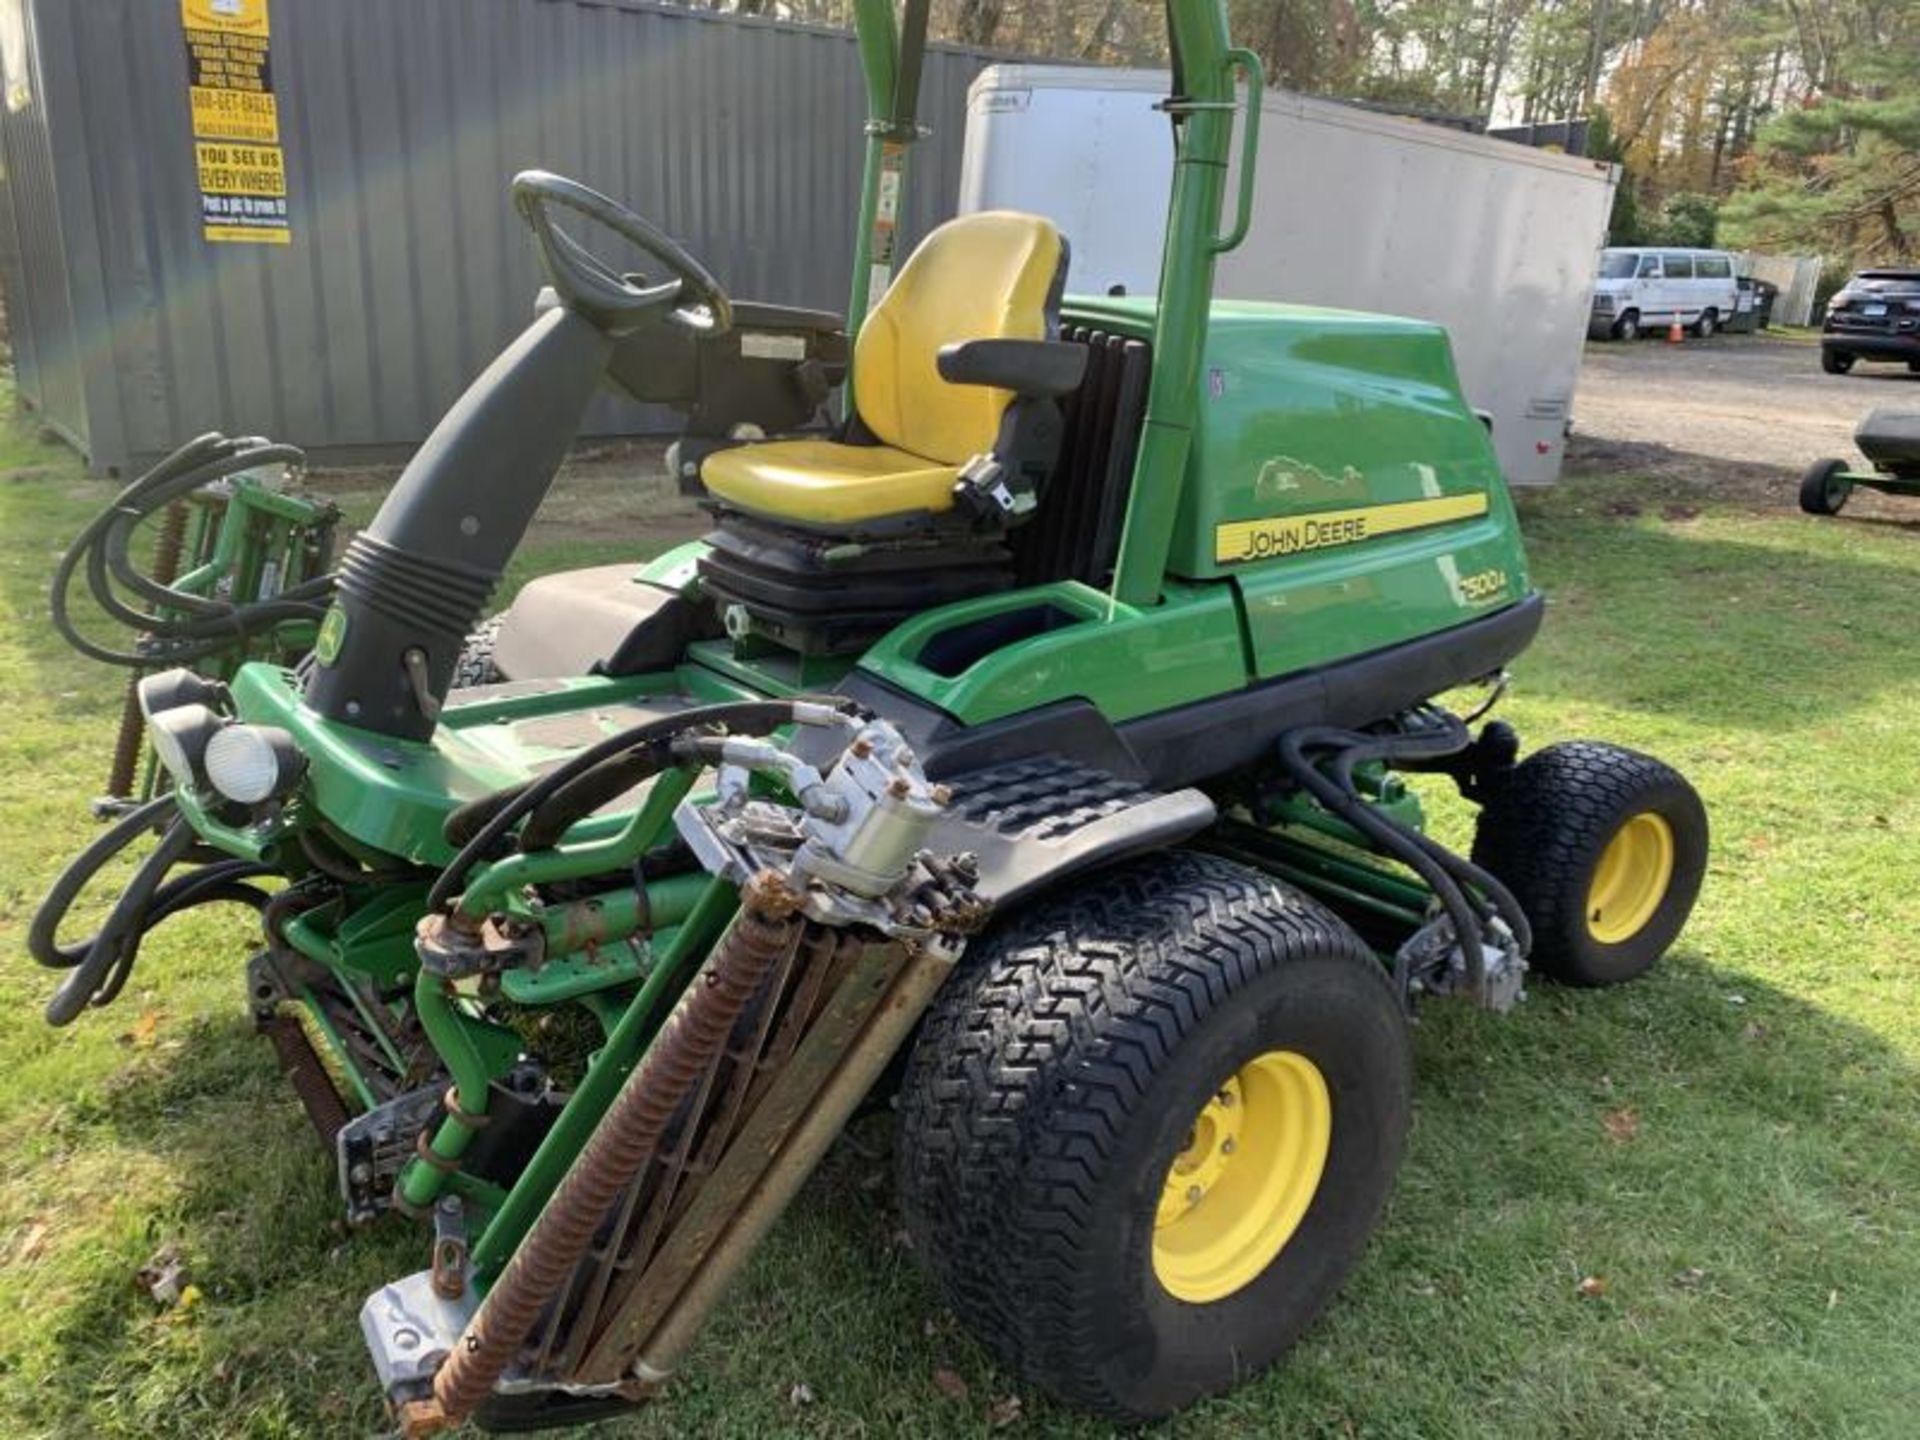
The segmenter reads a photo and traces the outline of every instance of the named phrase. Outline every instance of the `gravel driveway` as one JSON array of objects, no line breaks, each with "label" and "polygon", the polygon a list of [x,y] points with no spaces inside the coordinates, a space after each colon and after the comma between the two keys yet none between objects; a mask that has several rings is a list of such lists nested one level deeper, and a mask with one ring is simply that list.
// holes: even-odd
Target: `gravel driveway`
[{"label": "gravel driveway", "polygon": [[1859,419],[1876,406],[1920,407],[1920,379],[1898,366],[1860,364],[1848,377],[1822,373],[1817,343],[1760,336],[1722,336],[1709,341],[1593,343],[1587,345],[1575,401],[1573,440],[1569,448],[1568,474],[1628,471],[1699,480],[1717,490],[1740,492],[1769,503],[1794,503],[1792,490],[1781,490],[1783,481],[1795,481],[1813,459],[1831,456],[1855,457],[1851,436]]}]

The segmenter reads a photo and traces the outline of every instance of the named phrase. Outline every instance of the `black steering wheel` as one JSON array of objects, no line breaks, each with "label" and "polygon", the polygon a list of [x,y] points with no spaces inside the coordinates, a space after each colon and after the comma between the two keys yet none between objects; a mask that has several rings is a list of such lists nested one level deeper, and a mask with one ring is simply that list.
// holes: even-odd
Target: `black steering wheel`
[{"label": "black steering wheel", "polygon": [[[723,335],[732,328],[732,301],[707,269],[667,234],[610,198],[578,182],[546,171],[530,170],[517,174],[512,183],[513,202],[535,234],[544,270],[563,304],[615,335],[634,329],[647,312],[669,305],[668,319],[702,336]],[[647,284],[642,277],[622,274],[600,260],[555,224],[549,210],[560,205],[605,226],[659,262],[672,277],[657,284]]]}]

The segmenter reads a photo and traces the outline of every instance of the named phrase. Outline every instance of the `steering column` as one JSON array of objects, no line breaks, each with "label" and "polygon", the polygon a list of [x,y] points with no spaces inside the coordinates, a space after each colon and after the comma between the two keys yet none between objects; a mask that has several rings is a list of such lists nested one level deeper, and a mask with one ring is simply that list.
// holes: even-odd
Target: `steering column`
[{"label": "steering column", "polygon": [[[543,313],[473,382],[415,454],[369,527],[350,543],[340,565],[335,602],[323,621],[305,691],[307,706],[325,717],[395,738],[421,740],[432,733],[461,648],[547,492],[602,378],[616,342],[648,323],[671,323],[709,336],[732,326],[731,301],[704,266],[656,227],[584,184],[532,170],[515,177],[513,200],[535,235],[543,268],[561,304]],[[614,270],[559,226],[552,212],[566,209],[614,232],[665,268],[666,278],[656,283]]]}]

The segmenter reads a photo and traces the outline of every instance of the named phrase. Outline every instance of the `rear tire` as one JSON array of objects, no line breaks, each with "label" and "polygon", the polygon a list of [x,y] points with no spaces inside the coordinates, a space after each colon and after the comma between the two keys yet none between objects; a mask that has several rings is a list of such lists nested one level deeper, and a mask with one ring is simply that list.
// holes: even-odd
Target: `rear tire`
[{"label": "rear tire", "polygon": [[1696,337],[1703,339],[1711,338],[1718,330],[1718,317],[1716,309],[1708,308],[1701,313],[1694,325],[1693,330]]},{"label": "rear tire", "polygon": [[1471,858],[1511,888],[1534,930],[1529,965],[1550,978],[1581,987],[1614,984],[1636,977],[1654,964],[1680,934],[1698,896],[1708,854],[1708,818],[1697,792],[1676,770],[1651,757],[1615,745],[1574,740],[1545,747],[1521,763],[1491,797],[1479,816]]},{"label": "rear tire", "polygon": [[1804,474],[1799,490],[1799,506],[1808,515],[1823,516],[1837,515],[1851,496],[1852,483],[1840,478],[1847,469],[1847,462],[1840,458],[1815,462]]},{"label": "rear tire", "polygon": [[959,1317],[1017,1375],[1071,1404],[1129,1421],[1161,1416],[1235,1384],[1277,1359],[1322,1311],[1361,1253],[1400,1162],[1410,1110],[1411,1057],[1405,1018],[1383,966],[1333,913],[1266,875],[1215,857],[1174,850],[1140,860],[1032,904],[973,947],[936,1001],[913,1048],[902,1087],[897,1150],[899,1191],[908,1233]]},{"label": "rear tire", "polygon": [[1616,340],[1631,341],[1638,339],[1640,334],[1640,316],[1638,310],[1628,310],[1613,324],[1612,333]]},{"label": "rear tire", "polygon": [[1821,357],[1823,371],[1828,374],[1841,375],[1849,373],[1854,366],[1856,357],[1850,353],[1842,352],[1830,349],[1823,349]]}]

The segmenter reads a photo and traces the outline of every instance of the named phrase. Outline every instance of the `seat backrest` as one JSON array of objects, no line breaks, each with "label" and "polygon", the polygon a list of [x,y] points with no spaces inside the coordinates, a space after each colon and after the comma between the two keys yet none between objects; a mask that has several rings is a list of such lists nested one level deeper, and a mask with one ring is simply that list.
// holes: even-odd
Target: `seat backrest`
[{"label": "seat backrest", "polygon": [[936,372],[936,353],[944,344],[977,339],[1044,339],[1055,329],[1066,251],[1057,229],[1045,218],[1011,211],[988,211],[961,216],[936,228],[922,241],[860,331],[854,354],[854,401],[861,423],[883,444],[953,466],[991,450],[1012,392],[988,387],[947,383]]}]

